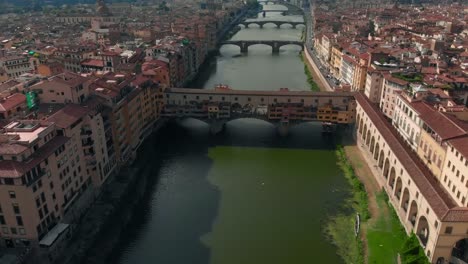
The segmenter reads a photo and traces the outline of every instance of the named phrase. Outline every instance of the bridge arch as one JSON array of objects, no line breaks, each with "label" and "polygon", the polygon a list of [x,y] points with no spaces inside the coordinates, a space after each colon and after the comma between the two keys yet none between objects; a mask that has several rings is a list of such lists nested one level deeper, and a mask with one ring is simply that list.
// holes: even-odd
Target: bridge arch
[{"label": "bridge arch", "polygon": [[291,45],[297,46],[301,48],[302,49],[304,49],[304,47],[302,43],[300,44],[297,42],[293,42],[289,43],[280,43],[277,45],[278,49],[284,46]]},{"label": "bridge arch", "polygon": [[[468,263],[468,253],[467,255],[468,249],[468,238],[464,238],[455,242],[452,249],[451,256],[452,258],[456,258],[467,263]],[[442,261],[437,263],[443,264],[447,263]]]},{"label": "bridge arch", "polygon": [[417,225],[416,234],[420,240],[424,248],[427,244],[430,233],[430,229],[429,224],[425,216],[420,216],[419,221],[418,219]]},{"label": "bridge arch", "polygon": [[225,46],[232,46],[237,47],[239,48],[239,52],[242,52],[242,47],[240,45],[232,43],[224,43],[223,45],[222,43],[220,47]]},{"label": "bridge arch", "polygon": [[417,201],[413,200],[409,208],[408,219],[412,225],[414,227],[416,223],[418,211],[418,207],[416,202]]}]

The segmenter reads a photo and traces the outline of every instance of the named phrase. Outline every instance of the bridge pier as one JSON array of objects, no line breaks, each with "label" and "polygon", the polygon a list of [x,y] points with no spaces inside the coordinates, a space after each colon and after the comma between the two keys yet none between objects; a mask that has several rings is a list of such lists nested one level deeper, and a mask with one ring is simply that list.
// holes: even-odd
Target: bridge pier
[{"label": "bridge pier", "polygon": [[248,46],[247,45],[243,45],[242,47],[241,45],[241,53],[248,53]]},{"label": "bridge pier", "polygon": [[211,122],[210,123],[210,133],[211,135],[215,135],[219,133],[224,130],[226,122],[223,120],[215,120]]},{"label": "bridge pier", "polygon": [[280,122],[280,123],[277,127],[277,131],[280,136],[284,137],[288,135],[289,133],[289,123]]}]

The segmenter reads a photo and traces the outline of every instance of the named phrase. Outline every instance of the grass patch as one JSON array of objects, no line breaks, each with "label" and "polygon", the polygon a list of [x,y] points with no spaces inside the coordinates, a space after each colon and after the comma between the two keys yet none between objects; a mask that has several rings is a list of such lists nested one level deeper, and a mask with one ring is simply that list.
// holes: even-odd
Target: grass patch
[{"label": "grass patch", "polygon": [[360,213],[361,219],[361,225],[367,220],[369,219],[370,215],[368,208],[368,197],[363,184],[359,180],[355,174],[354,170],[347,158],[344,150],[342,146],[337,146],[336,154],[338,161],[338,165],[343,172],[345,177],[352,188],[352,195],[345,203],[345,209],[351,209],[348,214],[340,214],[330,219],[326,228],[326,231],[330,238],[337,248],[337,252],[346,263],[365,263],[363,251],[364,245],[359,236],[356,236],[354,231],[356,218],[355,212]]},{"label": "grass patch", "polygon": [[311,90],[314,91],[320,91],[320,89],[316,82],[315,82],[307,64],[307,62],[305,62],[303,56],[303,52],[300,53],[300,58],[301,60],[304,64],[304,72],[307,77],[307,81],[309,85]]},{"label": "grass patch", "polygon": [[416,82],[422,82],[423,80],[423,75],[420,73],[402,73],[398,72],[400,73],[392,73],[392,76],[403,80],[411,83]]},{"label": "grass patch", "polygon": [[393,264],[397,263],[397,254],[401,251],[401,247],[407,237],[406,233],[401,225],[398,217],[392,207],[388,205],[388,198],[385,192],[383,191],[376,195],[378,207],[380,211],[379,218],[375,220],[372,224],[368,226],[367,231],[368,255],[368,264]]},{"label": "grass patch", "polygon": [[359,264],[364,264],[363,243],[358,235],[356,238],[354,230],[355,220],[355,215],[353,214],[348,215],[340,214],[340,215],[333,217],[330,221],[326,229],[327,234],[332,242],[337,248],[337,253],[346,263]]},{"label": "grass patch", "polygon": [[352,201],[352,206],[361,216],[361,218],[364,222],[370,218],[370,214],[368,208],[368,196],[364,186],[355,174],[354,169],[351,164],[348,160],[345,153],[343,146],[338,146],[336,152],[338,160],[338,165],[344,173],[345,177],[351,185],[353,194]]}]

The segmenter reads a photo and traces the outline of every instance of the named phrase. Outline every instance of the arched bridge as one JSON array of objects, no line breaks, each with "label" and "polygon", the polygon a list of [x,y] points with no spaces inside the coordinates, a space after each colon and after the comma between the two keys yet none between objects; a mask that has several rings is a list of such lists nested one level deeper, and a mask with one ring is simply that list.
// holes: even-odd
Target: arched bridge
[{"label": "arched bridge", "polygon": [[222,46],[223,45],[235,45],[240,47],[242,53],[247,53],[248,51],[249,46],[261,44],[268,45],[272,47],[272,52],[275,53],[279,53],[280,46],[281,47],[287,45],[295,45],[300,46],[303,50],[304,46],[304,45],[302,41],[290,41],[270,40],[241,40],[237,41],[225,41],[219,44]]},{"label": "arched bridge", "polygon": [[284,15],[289,15],[289,11],[287,10],[265,10],[261,9],[257,12],[260,13],[282,13]]},{"label": "arched bridge", "polygon": [[276,1],[278,0],[269,0],[267,1],[258,1],[259,4],[267,5],[271,4],[274,5],[278,4],[282,4],[285,2],[281,0]]},{"label": "arched bridge", "polygon": [[234,90],[223,87],[212,90],[201,89],[169,88],[165,90],[165,98],[161,116],[167,118],[182,118],[189,117],[201,120],[212,125],[213,132],[221,129],[223,124],[229,121],[240,118],[254,118],[263,120],[279,125],[287,130],[289,124],[302,122],[315,121],[338,124],[354,124],[356,105],[353,92],[333,92],[290,91],[284,88],[279,91],[252,91]]},{"label": "arched bridge", "polygon": [[278,28],[282,27],[280,26],[286,24],[292,25],[293,28],[296,28],[297,25],[305,25],[305,23],[303,22],[292,22],[288,21],[270,20],[261,20],[259,21],[243,21],[238,23],[239,25],[243,25],[247,28],[250,26],[248,25],[254,24],[258,25],[261,29],[266,24],[275,24]]}]

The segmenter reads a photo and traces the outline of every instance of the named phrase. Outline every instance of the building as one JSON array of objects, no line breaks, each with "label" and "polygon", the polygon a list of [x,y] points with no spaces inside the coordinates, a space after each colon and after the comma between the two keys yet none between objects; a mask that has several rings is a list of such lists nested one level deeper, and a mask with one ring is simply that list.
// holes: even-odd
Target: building
[{"label": "building", "polygon": [[2,209],[0,217],[0,224],[2,231],[1,246],[11,247],[38,246],[41,242],[68,213],[78,211],[72,205],[77,203],[81,195],[91,185],[91,178],[86,174],[83,156],[81,151],[75,150],[74,145],[80,141],[80,135],[76,134],[68,137],[52,123],[45,121],[16,121],[5,126],[1,136],[0,158],[0,176],[2,184],[0,186],[0,204]]},{"label": "building", "polygon": [[[415,233],[426,255],[431,263],[446,263],[446,261],[453,261],[453,250],[466,239],[468,216],[468,210],[466,206],[462,206],[446,190],[440,182],[436,181],[431,173],[412,149],[407,146],[405,142],[400,139],[399,135],[376,106],[361,94],[356,94],[357,104],[357,143],[370,167],[377,172],[375,176],[378,183],[385,190],[394,209],[407,233]],[[451,152],[460,169],[466,168],[466,139],[453,142],[459,146]],[[461,179],[461,174],[457,178],[455,169],[455,179]],[[467,189],[460,183],[457,187]],[[449,167],[447,162],[443,167]],[[464,197],[460,193],[460,200]],[[454,191],[458,195],[458,190]]]},{"label": "building", "polygon": [[161,92],[158,86],[146,78],[129,74],[124,74],[108,73],[96,80],[90,85],[92,92],[99,102],[103,107],[101,111],[105,124],[107,123],[111,131],[111,135],[107,135],[106,138],[112,146],[107,146],[113,153],[109,153],[109,159],[114,155],[115,150],[115,157],[119,165],[123,165],[134,157],[138,148],[152,129],[152,124],[158,119],[160,110]]},{"label": "building", "polygon": [[66,106],[50,116],[47,120],[54,123],[57,127],[63,130],[66,137],[75,134],[80,135],[80,140],[74,143],[74,149],[83,154],[82,158],[85,162],[86,173],[90,175],[94,187],[100,187],[113,172],[116,167],[116,160],[109,158],[107,149],[103,118],[100,113],[93,110],[88,107],[82,106],[75,104],[67,104]]},{"label": "building", "polygon": [[25,73],[30,72],[33,70],[29,58],[25,56],[10,56],[8,57],[4,57],[0,58],[0,69],[3,69],[8,77],[11,78],[16,78]]},{"label": "building", "polygon": [[394,77],[389,73],[383,73],[383,87],[379,103],[381,111],[390,119],[393,118],[393,112],[395,108],[396,97],[398,93],[399,93],[408,86],[408,82],[398,78]]},{"label": "building", "polygon": [[383,85],[384,78],[380,71],[377,70],[371,66],[367,69],[365,86],[364,93],[371,102],[378,104],[380,103],[381,96]]},{"label": "building", "polygon": [[81,76],[77,74],[69,72],[65,72],[58,75],[53,76],[39,82],[29,87],[28,90],[36,92],[38,96],[41,103],[59,103],[63,104],[68,103],[74,103],[79,104],[85,101],[85,100],[89,95],[89,79]]},{"label": "building", "polygon": [[9,120],[10,119],[14,117],[21,117],[25,116],[28,111],[26,103],[26,96],[20,93],[15,93],[4,98],[0,98],[0,120],[5,119]]}]

